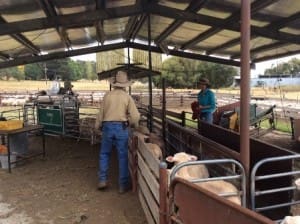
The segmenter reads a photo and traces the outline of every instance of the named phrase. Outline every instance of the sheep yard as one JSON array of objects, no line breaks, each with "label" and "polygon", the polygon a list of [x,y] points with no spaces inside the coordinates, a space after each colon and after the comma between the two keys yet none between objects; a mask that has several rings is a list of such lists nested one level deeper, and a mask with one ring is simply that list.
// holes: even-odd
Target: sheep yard
[{"label": "sheep yard", "polygon": [[[12,168],[12,173],[8,173],[7,170],[0,169],[0,224],[77,224],[81,223],[92,224],[102,223],[105,224],[145,224],[146,222],[136,194],[131,192],[121,195],[118,193],[117,176],[117,163],[116,154],[112,154],[112,162],[110,171],[110,188],[106,191],[97,191],[98,150],[100,145],[95,145],[91,146],[88,141],[77,141],[73,139],[48,136],[46,138],[46,155],[45,159],[37,157],[17,164],[16,168]],[[33,138],[32,147],[39,146],[39,140]]]},{"label": "sheep yard", "polygon": [[[146,224],[147,222],[136,193],[130,192],[120,196],[117,191],[117,167],[116,154],[112,155],[111,175],[110,182],[111,186],[107,191],[103,192],[96,189],[97,179],[98,155],[99,145],[90,146],[89,142],[57,137],[46,136],[46,159],[36,158],[19,164],[13,169],[11,174],[4,170],[0,170],[0,224],[76,224],[80,223],[95,224],[99,223],[99,219],[104,224],[108,223],[119,224]],[[281,145],[287,147],[293,144],[289,136],[280,134],[268,134],[263,137],[269,141],[280,142]],[[35,144],[35,139],[34,138],[32,144]],[[36,139],[36,144],[40,143]]]},{"label": "sheep yard", "polygon": [[[117,166],[116,155],[113,155],[110,181],[111,186],[108,191],[103,192],[96,190],[97,180],[98,158],[99,144],[91,145],[89,142],[72,138],[60,137],[46,136],[46,159],[36,158],[17,164],[10,175],[6,170],[0,170],[0,206],[2,206],[0,216],[0,223],[6,223],[10,224],[19,223],[85,223],[103,223],[147,223],[146,218],[141,205],[137,194],[130,192],[124,195],[119,195],[117,191]],[[297,152],[298,147],[289,134],[284,134],[274,131],[260,137],[260,140]],[[181,107],[177,107],[175,111],[190,110],[189,106],[190,102],[181,101],[179,96]],[[34,137],[30,143],[33,145],[40,143]],[[159,97],[154,103],[160,103]]]}]

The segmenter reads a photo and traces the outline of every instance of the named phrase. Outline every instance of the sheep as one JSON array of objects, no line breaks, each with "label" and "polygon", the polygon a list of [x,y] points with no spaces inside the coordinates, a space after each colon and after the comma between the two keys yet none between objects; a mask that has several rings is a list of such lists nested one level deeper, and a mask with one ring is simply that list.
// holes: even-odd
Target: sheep
[{"label": "sheep", "polygon": [[149,135],[150,133],[149,129],[145,126],[140,125],[134,129],[139,132],[140,132],[145,135]]},{"label": "sheep", "polygon": [[280,224],[300,224],[300,216],[286,216],[282,221]]},{"label": "sheep", "polygon": [[[300,224],[300,216],[285,216],[283,220],[279,223],[282,224]],[[300,189],[300,178],[297,178],[294,182],[294,183],[296,187],[297,193]]]},{"label": "sheep", "polygon": [[150,152],[151,152],[156,159],[161,160],[162,160],[162,152],[160,148],[157,144],[149,143],[145,143]]},{"label": "sheep", "polygon": [[[208,170],[207,169],[205,165],[199,164],[200,165],[186,166],[179,169],[176,175],[179,177],[189,180],[200,178],[208,178],[209,176]],[[168,156],[165,160],[171,163],[174,163],[174,165],[177,165],[181,163],[191,161],[195,161],[197,160],[197,156],[188,154],[184,152],[181,152],[174,154],[174,156]]]},{"label": "sheep", "polygon": [[151,143],[157,144],[163,151],[165,148],[165,144],[162,138],[156,134],[154,133],[149,133],[148,137],[146,141],[146,142]]},{"label": "sheep", "polygon": [[[239,192],[237,188],[232,184],[228,182],[221,180],[212,181],[194,183],[197,185],[211,192],[219,195],[222,194],[237,194],[235,195],[223,196],[227,198],[226,199],[239,205],[241,205],[241,199],[239,195],[238,194]],[[189,180],[205,178],[209,178],[209,174],[207,169],[205,165],[201,164],[197,165],[185,166],[178,170],[176,176],[179,177]],[[191,155],[184,152],[179,152],[181,153],[177,153],[173,156],[166,157],[166,161],[170,162],[174,162],[175,166],[181,163],[191,161],[195,161],[197,160],[197,156]]]},{"label": "sheep", "polygon": [[300,178],[297,178],[294,182],[295,185],[297,190],[300,190]]}]

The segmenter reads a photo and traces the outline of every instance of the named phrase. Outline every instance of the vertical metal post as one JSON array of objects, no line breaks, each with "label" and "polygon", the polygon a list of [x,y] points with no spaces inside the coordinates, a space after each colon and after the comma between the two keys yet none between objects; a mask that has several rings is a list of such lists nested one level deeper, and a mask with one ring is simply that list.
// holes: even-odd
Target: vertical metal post
[{"label": "vertical metal post", "polygon": [[10,174],[11,172],[11,157],[10,142],[10,137],[8,133],[7,135],[7,144],[8,156],[7,154],[8,158],[8,168]]},{"label": "vertical metal post", "polygon": [[185,115],[186,114],[185,111],[182,111],[181,114],[181,124],[184,128],[186,126],[186,122]]},{"label": "vertical metal post", "polygon": [[248,180],[250,169],[250,153],[249,147],[250,149],[249,134],[249,126],[250,120],[249,122],[250,100],[250,28],[251,30],[250,23],[250,13],[251,5],[250,7],[251,2],[248,0],[241,0],[241,60],[241,83],[240,96],[241,100],[240,117],[240,154],[241,162],[244,167],[246,175],[246,179]]},{"label": "vertical metal post", "polygon": [[[165,82],[165,78],[162,78],[162,130],[163,140],[166,146],[166,95]],[[163,155],[165,158],[166,154],[166,148],[163,152]]]},{"label": "vertical metal post", "polygon": [[44,127],[42,127],[41,131],[42,139],[42,143],[43,153],[43,157],[44,159],[46,155],[45,146],[45,138]]},{"label": "vertical metal post", "polygon": [[[127,74],[128,72],[128,76],[130,79],[130,62],[131,64],[130,59],[130,50],[128,46],[127,50],[127,54],[128,62],[126,63],[128,63],[127,67],[128,65],[127,70],[128,68]],[[131,90],[132,90],[130,85],[129,88],[129,95],[131,95]]]},{"label": "vertical metal post", "polygon": [[[150,132],[152,132],[153,126],[153,118],[152,101],[152,73],[149,72],[148,78],[149,86],[149,128]],[[148,14],[148,53],[149,71],[152,71],[152,65],[151,48],[151,16],[152,15]]]}]

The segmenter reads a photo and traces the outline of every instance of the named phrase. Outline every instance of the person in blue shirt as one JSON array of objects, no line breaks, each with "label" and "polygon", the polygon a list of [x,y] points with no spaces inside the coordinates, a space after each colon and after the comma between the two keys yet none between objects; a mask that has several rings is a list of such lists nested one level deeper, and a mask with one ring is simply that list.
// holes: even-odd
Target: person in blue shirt
[{"label": "person in blue shirt", "polygon": [[199,82],[198,80],[198,85],[200,89],[200,91],[198,94],[198,100],[200,113],[199,114],[199,119],[212,124],[213,122],[213,114],[216,109],[216,101],[214,92],[211,90],[210,89],[210,83],[208,79],[206,78],[200,78]]}]

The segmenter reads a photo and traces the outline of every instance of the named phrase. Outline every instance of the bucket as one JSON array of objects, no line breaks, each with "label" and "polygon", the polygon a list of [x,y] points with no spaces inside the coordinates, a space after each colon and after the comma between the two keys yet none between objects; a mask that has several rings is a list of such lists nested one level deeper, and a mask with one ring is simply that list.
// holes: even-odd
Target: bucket
[{"label": "bucket", "polygon": [[[2,169],[7,169],[9,168],[8,163],[8,155],[0,155],[0,160]],[[10,157],[10,162],[16,162],[16,156],[15,154],[11,154]],[[14,164],[11,164],[11,168],[12,168],[16,167],[16,163],[12,163]]]}]

